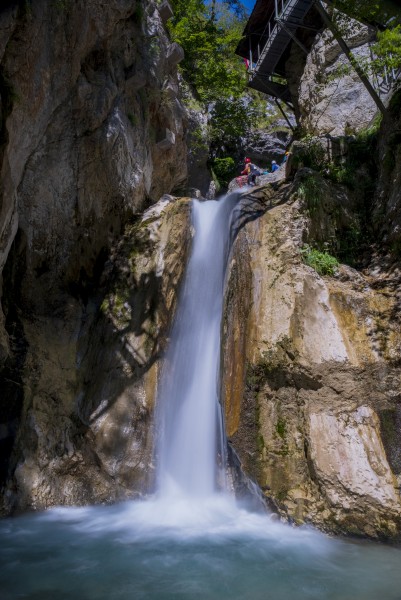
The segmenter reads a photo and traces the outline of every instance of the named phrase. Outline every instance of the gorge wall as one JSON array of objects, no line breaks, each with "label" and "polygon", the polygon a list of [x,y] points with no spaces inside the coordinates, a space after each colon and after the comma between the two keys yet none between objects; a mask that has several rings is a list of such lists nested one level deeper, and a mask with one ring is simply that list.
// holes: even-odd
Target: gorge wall
[{"label": "gorge wall", "polygon": [[277,191],[265,191],[266,211],[264,215],[245,224],[235,241],[226,293],[223,351],[223,398],[228,434],[246,472],[258,482],[266,497],[282,515],[298,523],[311,522],[329,531],[384,537],[399,536],[401,529],[400,466],[400,370],[399,359],[401,347],[399,297],[391,292],[399,277],[399,271],[363,273],[342,265],[335,277],[322,277],[303,263],[301,249],[306,241],[311,242],[317,228],[338,227],[338,222],[353,210],[345,191],[321,182],[324,193],[322,213],[311,215],[299,191],[303,172],[299,171],[294,184],[284,185]]},{"label": "gorge wall", "polygon": [[[9,513],[61,504],[86,504],[139,496],[151,490],[153,475],[153,417],[159,362],[166,342],[191,241],[190,201],[169,195],[186,185],[190,133],[205,128],[204,119],[184,109],[176,66],[183,54],[179,46],[170,43],[157,4],[117,0],[68,3],[34,0],[23,7],[12,3],[0,13],[1,178],[0,259],[1,272],[0,359],[2,368],[0,384],[1,512]],[[401,535],[400,383],[401,321],[400,284],[401,212],[400,95],[395,94],[381,128],[377,146],[377,169],[369,176],[367,164],[359,163],[355,177],[359,184],[349,187],[299,161],[269,180],[242,200],[243,211],[236,226],[227,284],[223,325],[222,396],[228,436],[246,474],[259,484],[269,505],[287,520],[313,523],[328,531],[389,539]],[[326,34],[316,40],[304,71],[297,73],[298,116],[309,133],[336,136],[341,147],[347,148],[346,134],[370,122],[375,113],[353,76],[341,91],[326,74],[342,59]],[[372,236],[361,271],[342,264],[333,278],[320,276],[302,261],[304,244],[319,245],[359,232],[367,215]],[[202,148],[190,148],[189,163],[193,185],[202,189],[205,158]],[[270,152],[263,138],[255,145],[255,157]],[[367,40],[355,33],[355,46]],[[342,166],[350,156],[341,154]]]},{"label": "gorge wall", "polygon": [[[83,503],[114,499],[146,487],[151,461],[151,430],[148,420],[153,398],[142,377],[157,363],[159,344],[158,331],[164,328],[174,307],[174,286],[170,286],[162,307],[159,302],[166,278],[178,282],[181,266],[167,273],[173,241],[164,253],[166,232],[157,230],[157,215],[151,215],[156,232],[138,242],[139,224],[124,263],[125,282],[109,297],[108,281],[114,277],[110,250],[148,204],[185,183],[187,173],[186,112],[180,101],[177,73],[183,50],[169,40],[156,3],[126,0],[71,2],[33,1],[24,3],[12,2],[0,10],[1,173],[0,258],[1,285],[0,361],[3,368],[0,389],[1,480],[5,488],[2,507],[6,511],[64,503]],[[135,271],[136,246],[144,248],[146,265],[138,277]],[[177,238],[184,251],[188,238],[180,233]],[[132,300],[136,308],[129,319]]]},{"label": "gorge wall", "polygon": [[[326,147],[325,129],[314,131],[322,135],[293,145],[294,154],[280,180],[244,195],[244,217],[234,244],[227,286],[223,334],[222,397],[229,439],[246,473],[258,482],[270,506],[295,523],[312,523],[327,531],[386,539],[401,537],[401,420],[401,369],[400,236],[399,215],[401,200],[399,180],[401,152],[400,137],[400,91],[393,94],[377,135],[360,132],[359,137],[331,136],[331,148],[340,148],[338,160]],[[345,259],[334,275],[324,277],[305,264],[303,257],[310,247],[335,252]],[[349,266],[358,262],[358,270]],[[347,106],[343,103],[339,115]]]}]

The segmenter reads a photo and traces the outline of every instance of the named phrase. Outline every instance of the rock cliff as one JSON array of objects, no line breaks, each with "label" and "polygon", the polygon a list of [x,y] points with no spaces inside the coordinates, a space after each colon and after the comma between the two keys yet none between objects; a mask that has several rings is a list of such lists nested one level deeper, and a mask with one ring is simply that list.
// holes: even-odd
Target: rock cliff
[{"label": "rock cliff", "polygon": [[23,393],[21,413],[18,417],[17,438],[14,447],[4,493],[3,510],[15,512],[29,508],[42,508],[58,504],[83,504],[112,501],[141,494],[151,489],[153,481],[153,414],[159,362],[176,305],[177,293],[191,239],[189,221],[189,201],[164,197],[157,205],[146,211],[134,225],[127,226],[124,235],[112,251],[104,269],[97,292],[88,299],[85,308],[73,298],[53,315],[31,314],[20,317],[26,344],[24,364],[20,372]]},{"label": "rock cliff", "polygon": [[[105,262],[119,237],[146,206],[185,182],[187,171],[186,127],[188,115],[181,105],[176,66],[182,58],[182,49],[169,41],[157,3],[125,0],[79,2],[34,0],[26,3],[11,2],[0,10],[0,174],[1,178],[0,249],[1,296],[0,325],[0,362],[3,367],[0,388],[1,481],[7,481],[6,509],[59,503],[80,503],[119,497],[149,460],[141,457],[150,448],[144,426],[133,427],[145,418],[151,402],[138,381],[157,358],[158,313],[163,324],[174,306],[174,293],[171,289],[162,309],[157,303],[166,275],[155,244],[143,273],[135,276],[136,243],[143,248],[135,233],[131,258],[123,268],[134,289],[118,291],[107,303],[102,296],[107,290],[101,278]],[[130,476],[121,461],[129,445],[133,450],[127,463],[132,467]],[[109,359],[102,353],[105,344],[111,345]],[[110,319],[98,315],[100,304]],[[142,339],[139,349],[129,336]],[[132,294],[138,304],[131,308]],[[181,244],[185,246],[185,235],[180,234]],[[126,363],[132,354],[133,364]]]},{"label": "rock cliff", "polygon": [[[322,34],[318,35],[307,57],[305,68],[300,79],[299,87],[297,91],[301,125],[308,134],[324,134],[328,133],[335,136],[353,133],[365,127],[371,122],[377,111],[376,106],[357,74],[350,66],[348,61],[330,32],[326,29]],[[358,61],[363,65],[370,57],[370,45],[374,34],[369,28],[349,19],[344,19],[345,25],[345,31],[344,36],[349,47]]]},{"label": "rock cliff", "polygon": [[[187,130],[192,144],[189,159],[193,185],[202,189],[204,177],[199,170],[205,159],[205,120],[197,112],[183,109],[176,66],[182,57],[181,47],[169,42],[157,4],[122,0],[79,2],[34,0],[23,7],[11,2],[0,14],[0,164],[1,172],[0,257],[1,282],[0,341],[0,447],[1,511],[7,513],[59,504],[106,502],[142,494],[152,487],[153,416],[159,361],[165,345],[191,240],[190,201],[166,195],[184,186],[187,173]],[[227,433],[244,472],[259,484],[268,502],[287,520],[312,523],[328,531],[387,539],[400,536],[401,524],[400,271],[400,94],[393,96],[377,145],[379,164],[370,175],[367,164],[359,164],[354,176],[366,185],[351,189],[303,165],[301,160],[261,179],[260,187],[244,195],[234,238],[226,290],[223,325],[222,394]],[[301,90],[295,110],[310,133],[348,134],[370,121],[375,111],[352,74],[340,90],[334,76],[342,57],[325,33],[315,41],[305,69],[295,69],[292,87]],[[367,257],[358,257],[364,271],[341,265],[334,277],[320,276],[302,261],[304,245],[335,244],[359,235],[366,220],[376,238]],[[275,156],[268,137],[253,139],[255,156]],[[350,34],[350,43],[363,48],[370,32],[359,29]],[[295,49],[288,60],[301,66]],[[279,140],[283,150],[288,141],[286,132]],[[284,170],[296,179],[284,181]]]},{"label": "rock cliff", "polygon": [[[281,184],[276,192],[270,185],[243,200],[248,216],[240,225],[233,249],[226,294],[223,337],[222,395],[228,434],[246,473],[255,479],[282,515],[298,523],[311,522],[328,531],[384,538],[401,535],[401,467],[399,459],[400,372],[399,359],[401,348],[399,297],[394,292],[400,278],[396,260],[386,271],[386,261],[361,273],[343,265],[335,277],[322,277],[303,263],[301,249],[304,244],[330,238],[330,232],[338,233],[351,219],[356,207],[345,188],[319,180],[320,206],[306,202],[302,185],[303,177],[320,176],[299,170],[293,184]],[[264,215],[257,215],[263,206]]]}]

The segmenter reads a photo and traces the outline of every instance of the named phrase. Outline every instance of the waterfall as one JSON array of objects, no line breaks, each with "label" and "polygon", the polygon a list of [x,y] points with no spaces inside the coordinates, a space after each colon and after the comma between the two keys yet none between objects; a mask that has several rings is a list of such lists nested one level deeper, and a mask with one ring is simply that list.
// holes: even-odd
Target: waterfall
[{"label": "waterfall", "polygon": [[218,393],[219,349],[224,280],[231,231],[243,223],[241,211],[234,215],[237,196],[232,195],[215,202],[192,203],[195,237],[160,381],[157,414],[160,437],[158,441],[158,493],[144,500],[129,501],[111,505],[54,508],[47,511],[0,520],[0,587],[2,600],[21,598],[48,598],[108,600],[148,599],[169,600],[173,598],[214,600],[228,597],[232,600],[271,598],[275,600],[343,600],[348,597],[357,600],[400,600],[401,578],[401,550],[395,547],[352,543],[327,537],[309,527],[292,528],[280,523],[273,514],[250,511],[231,494],[217,493],[219,473],[224,471],[223,438]]},{"label": "waterfall", "polygon": [[193,201],[192,217],[195,232],[192,249],[181,294],[159,385],[158,404],[158,439],[157,446],[158,464],[157,481],[159,494],[166,497],[172,494],[199,498],[213,495],[217,488],[217,481],[222,479],[225,467],[223,431],[220,407],[218,399],[218,380],[220,360],[220,332],[222,312],[224,279],[228,254],[231,214],[239,195],[231,194],[217,201]]}]

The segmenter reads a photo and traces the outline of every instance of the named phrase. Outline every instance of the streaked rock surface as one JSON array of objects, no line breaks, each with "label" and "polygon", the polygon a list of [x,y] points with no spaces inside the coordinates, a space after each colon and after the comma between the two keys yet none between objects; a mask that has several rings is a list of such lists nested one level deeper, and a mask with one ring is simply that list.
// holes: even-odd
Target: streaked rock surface
[{"label": "streaked rock surface", "polygon": [[[313,223],[294,186],[282,182],[277,191],[258,192],[266,210],[262,216],[255,216],[262,205],[248,195],[243,201],[248,218],[240,224],[232,255],[224,319],[223,401],[229,438],[240,458],[245,472],[256,480],[280,513],[298,523],[310,522],[328,531],[386,538],[401,534],[400,464],[396,457],[399,440],[397,433],[400,372],[397,360],[401,347],[401,331],[391,315],[397,310],[397,298],[373,287],[373,278],[341,266],[336,277],[322,277],[302,262],[300,248],[310,235],[319,230],[318,223]],[[328,188],[325,207],[337,201],[335,188]],[[326,219],[342,217],[327,210]],[[331,227],[327,221],[322,227]]]}]

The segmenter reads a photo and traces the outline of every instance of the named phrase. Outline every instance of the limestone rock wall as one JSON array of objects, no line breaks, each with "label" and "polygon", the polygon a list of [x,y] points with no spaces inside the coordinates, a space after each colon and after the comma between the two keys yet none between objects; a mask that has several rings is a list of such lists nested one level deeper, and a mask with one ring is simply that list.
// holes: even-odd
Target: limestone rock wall
[{"label": "limestone rock wall", "polygon": [[27,346],[21,378],[24,394],[21,414],[1,507],[4,512],[13,512],[31,508],[39,509],[58,504],[83,504],[115,501],[122,498],[138,496],[150,490],[153,484],[153,412],[157,386],[158,366],[175,309],[178,291],[190,244],[190,201],[166,197],[147,211],[134,225],[127,227],[124,236],[114,248],[105,268],[97,293],[88,300],[85,310],[72,297],[63,310],[51,315],[30,315],[22,320]]},{"label": "limestone rock wall", "polygon": [[[326,29],[316,37],[305,60],[300,49],[293,45],[286,67],[289,77],[289,84],[295,105],[299,123],[305,132],[314,135],[328,134],[335,136],[354,133],[369,125],[377,112],[377,108],[355,71],[351,68],[347,59],[329,30]],[[357,59],[363,64],[370,59],[370,44],[374,33],[367,27],[345,16],[341,19],[337,16],[338,24],[348,45]]]},{"label": "limestone rock wall", "polygon": [[[118,298],[106,303],[105,261],[129,223],[163,195],[183,185],[187,175],[187,113],[181,103],[177,68],[183,49],[170,41],[156,3],[137,0],[85,1],[33,0],[25,3],[11,2],[0,9],[0,363],[0,485],[6,485],[5,510],[62,503],[80,503],[108,500],[145,488],[145,464],[150,465],[151,430],[143,424],[149,416],[150,396],[143,391],[154,384],[154,375],[148,375],[159,351],[157,333],[174,309],[175,288],[185,260],[186,235],[181,233],[180,247],[183,254],[171,274],[164,274],[169,259],[140,258],[143,245],[135,232],[131,263],[123,268],[132,290],[123,290],[123,307]],[[173,247],[165,241],[148,243],[156,254],[168,257]],[[110,318],[98,316],[100,305],[110,312]],[[163,297],[163,308],[157,304],[158,295]]]},{"label": "limestone rock wall", "polygon": [[[56,283],[66,286],[92,276],[98,256],[122,228],[127,216],[142,210],[146,198],[155,201],[186,179],[185,114],[179,101],[176,65],[181,56],[175,45],[169,42],[155,4],[115,0],[105,5],[94,0],[90,2],[56,2],[33,0],[22,9],[17,7],[3,10],[0,16],[1,42],[0,46],[2,114],[1,123],[1,163],[0,270],[5,266],[14,239],[24,246],[26,258],[26,301],[36,303],[39,310],[60,292]],[[2,331],[2,359],[7,355],[7,337]],[[40,295],[34,280],[41,276]]]},{"label": "limestone rock wall", "polygon": [[[264,216],[250,216],[242,223],[234,245],[227,287],[223,337],[223,398],[228,434],[246,473],[257,481],[269,502],[273,502],[282,515],[298,523],[310,522],[328,531],[376,537],[401,536],[400,466],[397,451],[399,442],[400,378],[399,358],[401,347],[398,297],[377,284],[378,275],[363,275],[348,267],[341,267],[336,277],[322,277],[302,262],[300,248],[315,235],[319,228],[304,201],[298,194],[297,182],[266,192]],[[326,192],[326,221],[341,218],[341,210],[336,191],[332,185]],[[237,374],[233,384],[232,372]]]}]

